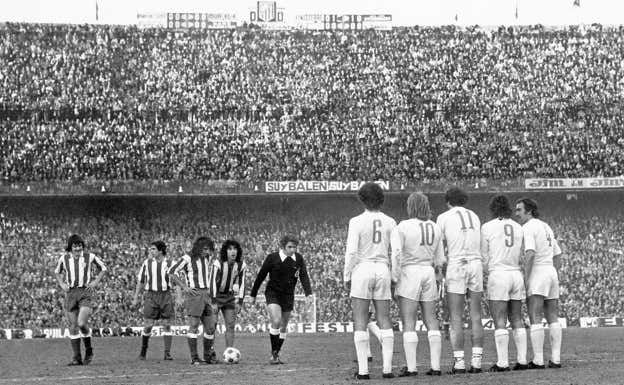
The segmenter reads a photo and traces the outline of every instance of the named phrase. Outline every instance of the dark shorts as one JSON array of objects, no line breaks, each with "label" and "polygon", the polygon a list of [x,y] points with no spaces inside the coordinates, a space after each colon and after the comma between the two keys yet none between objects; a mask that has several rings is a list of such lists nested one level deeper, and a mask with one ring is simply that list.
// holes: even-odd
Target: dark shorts
[{"label": "dark shorts", "polygon": [[212,315],[212,302],[207,289],[196,289],[198,293],[197,295],[186,294],[184,301],[184,307],[186,310],[187,315],[197,317],[204,317]]},{"label": "dark shorts", "polygon": [[281,306],[282,312],[289,312],[293,310],[294,306],[294,294],[286,294],[271,290],[266,290],[265,292],[266,304],[277,304]]},{"label": "dark shorts", "polygon": [[80,287],[76,287],[68,290],[66,294],[65,303],[65,311],[70,312],[78,311],[82,307],[87,307],[91,308],[94,306],[91,292],[85,288]]},{"label": "dark shorts", "polygon": [[231,294],[218,294],[217,296],[213,297],[213,304],[217,306],[218,309],[230,309],[234,310],[236,308],[235,305],[237,299],[235,295]]},{"label": "dark shorts", "polygon": [[146,291],[144,295],[144,303],[143,312],[144,318],[156,320],[161,319],[171,319],[175,317],[174,302],[172,294],[168,291],[164,292],[150,291]]}]

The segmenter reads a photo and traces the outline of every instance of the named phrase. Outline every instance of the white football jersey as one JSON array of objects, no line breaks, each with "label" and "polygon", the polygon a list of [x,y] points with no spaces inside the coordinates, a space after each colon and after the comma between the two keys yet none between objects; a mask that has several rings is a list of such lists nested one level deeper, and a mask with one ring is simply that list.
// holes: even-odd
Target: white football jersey
[{"label": "white football jersey", "polygon": [[349,224],[345,258],[344,275],[344,281],[350,281],[353,268],[359,263],[364,262],[381,262],[390,263],[389,249],[390,247],[390,236],[397,223],[394,219],[379,211],[367,211],[351,219]]},{"label": "white football jersey", "polygon": [[430,220],[425,221],[415,218],[402,221],[393,230],[391,236],[392,262],[392,281],[397,282],[400,276],[400,271],[402,267],[409,265],[416,265],[437,266],[442,265],[445,261],[441,232],[436,223]]},{"label": "white football jersey", "polygon": [[452,208],[438,216],[437,223],[442,232],[443,240],[446,240],[448,259],[449,264],[458,263],[463,260],[467,261],[472,260],[481,260],[480,247],[480,231],[481,225],[478,216],[472,211],[466,208],[457,206]]},{"label": "white football jersey", "polygon": [[481,254],[489,271],[502,270],[520,270],[523,242],[523,227],[513,220],[508,218],[497,218],[487,222],[482,226],[481,233]]},{"label": "white football jersey", "polygon": [[532,249],[535,253],[533,264],[536,265],[553,265],[553,257],[562,253],[557,241],[551,228],[547,223],[536,218],[532,218],[522,226],[524,235],[525,249],[527,251]]}]

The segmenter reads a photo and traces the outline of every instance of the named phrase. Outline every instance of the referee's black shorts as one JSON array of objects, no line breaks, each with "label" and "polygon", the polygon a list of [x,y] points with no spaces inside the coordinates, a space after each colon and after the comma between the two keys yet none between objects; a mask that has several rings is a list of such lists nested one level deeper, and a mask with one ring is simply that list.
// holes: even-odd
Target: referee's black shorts
[{"label": "referee's black shorts", "polygon": [[265,292],[266,304],[279,304],[283,312],[289,312],[293,310],[294,306],[294,294],[289,294],[267,289]]}]

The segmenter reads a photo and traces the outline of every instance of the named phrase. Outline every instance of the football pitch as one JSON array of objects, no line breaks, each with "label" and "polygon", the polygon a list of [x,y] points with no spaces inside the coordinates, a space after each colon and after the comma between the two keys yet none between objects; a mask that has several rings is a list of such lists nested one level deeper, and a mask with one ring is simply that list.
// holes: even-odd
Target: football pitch
[{"label": "football pitch", "polygon": [[[352,333],[335,334],[289,335],[281,355],[286,364],[274,366],[268,364],[268,337],[264,335],[238,335],[236,343],[242,354],[241,363],[236,365],[221,364],[196,366],[190,366],[185,337],[174,337],[172,351],[175,361],[162,361],[162,338],[151,338],[147,361],[138,361],[141,337],[94,338],[95,358],[90,366],[65,367],[70,358],[70,347],[67,339],[32,340],[0,340],[0,384],[307,384],[349,384],[358,383],[352,378],[355,369]],[[624,328],[603,328],[591,329],[571,328],[564,330],[562,361],[564,368],[516,372],[451,375],[446,374],[451,362],[449,341],[443,340],[442,363],[443,376],[432,378],[423,374],[429,367],[427,338],[425,333],[419,333],[419,376],[406,378],[381,379],[381,353],[379,343],[372,341],[374,359],[370,366],[371,380],[360,383],[409,384],[420,383],[467,384],[624,384]],[[493,332],[486,331],[483,368],[489,368],[496,360]],[[394,374],[404,363],[401,333],[396,332],[395,337]],[[223,335],[217,335],[216,350],[221,353],[224,348]],[[545,358],[550,357],[548,335],[546,331],[545,346]],[[510,361],[515,362],[514,344],[510,341]]]}]

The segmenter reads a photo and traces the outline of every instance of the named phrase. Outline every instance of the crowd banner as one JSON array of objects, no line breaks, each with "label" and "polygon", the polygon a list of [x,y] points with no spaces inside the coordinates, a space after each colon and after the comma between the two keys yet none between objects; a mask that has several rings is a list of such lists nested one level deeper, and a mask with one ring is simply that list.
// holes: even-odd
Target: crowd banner
[{"label": "crowd banner", "polygon": [[605,327],[620,327],[624,326],[624,318],[620,317],[580,317],[580,328]]},{"label": "crowd banner", "polygon": [[624,188],[624,176],[622,177],[607,177],[585,178],[533,178],[525,179],[525,188],[531,190],[548,190],[571,189],[611,189]]},{"label": "crowd banner", "polygon": [[[353,322],[301,322],[289,324],[289,333],[309,334],[314,333],[350,333],[354,332]],[[69,328],[46,328],[38,331],[27,329],[0,329],[0,339],[21,339],[44,338],[69,338]],[[140,336],[143,330],[142,326],[127,326],[129,327],[97,328],[91,329],[93,337],[133,337]],[[581,319],[581,327],[591,327],[591,325],[616,326],[622,326],[622,318],[609,318],[592,317]],[[236,324],[235,329],[236,333],[267,333],[270,327],[269,323],[261,324]],[[179,336],[183,336],[187,334],[189,326],[170,326],[173,334]],[[481,320],[486,330],[494,330],[494,321],[490,318]],[[162,336],[164,330],[162,326],[155,326],[152,330],[152,336]],[[426,327],[420,319],[415,326],[418,331],[427,331]],[[225,330],[225,324],[218,324],[216,330],[217,334],[223,334]],[[402,322],[397,322],[392,326],[395,331],[402,331]],[[559,317],[559,321],[563,328],[567,328],[567,319]],[[541,323],[547,328],[549,323],[544,319]],[[202,326],[199,325],[199,334],[203,333]],[[465,328],[470,327],[466,322]]]},{"label": "crowd banner", "polygon": [[[356,181],[342,182],[344,181],[267,181],[265,184],[265,192],[270,193],[296,193],[319,192],[331,192],[356,191],[366,182]],[[375,181],[383,190],[387,191],[391,190],[390,181]]]}]

